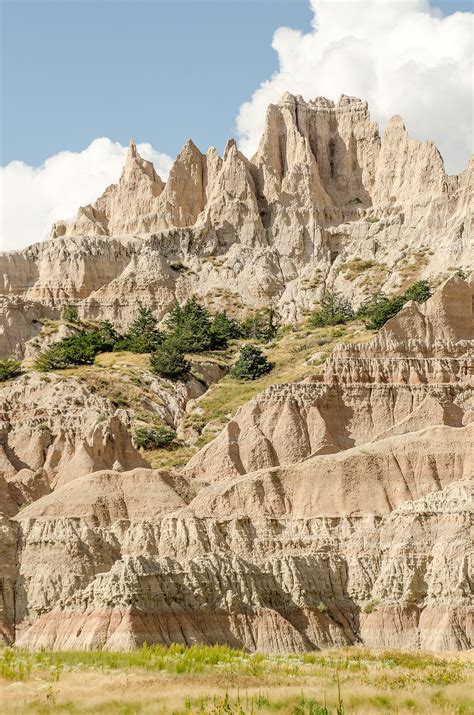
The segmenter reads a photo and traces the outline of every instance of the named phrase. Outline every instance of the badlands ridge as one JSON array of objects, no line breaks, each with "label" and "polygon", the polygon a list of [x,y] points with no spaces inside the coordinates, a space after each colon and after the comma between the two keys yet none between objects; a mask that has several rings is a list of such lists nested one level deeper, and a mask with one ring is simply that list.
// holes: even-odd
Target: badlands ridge
[{"label": "badlands ridge", "polygon": [[[67,371],[42,375],[29,370],[0,386],[0,641],[33,648],[128,649],[144,643],[224,643],[249,650],[298,651],[362,643],[374,647],[467,651],[474,642],[472,553],[473,429],[472,371],[474,285],[454,272],[471,266],[473,164],[458,177],[448,177],[434,145],[410,140],[399,117],[392,119],[381,138],[364,102],[344,96],[336,105],[322,98],[309,102],[287,95],[270,108],[258,153],[248,161],[230,141],[222,158],[211,148],[204,156],[190,141],[183,147],[165,185],[132,143],[120,181],[72,221],[55,223],[49,240],[16,253],[0,254],[0,353],[28,358],[53,339],[39,321],[58,318],[66,301],[85,319],[107,318],[120,328],[131,321],[139,299],[163,319],[173,302],[195,294],[212,309],[226,309],[238,316],[259,305],[274,306],[283,323],[299,319],[316,305],[326,288],[334,287],[358,301],[378,287],[393,294],[418,278],[430,278],[439,288],[425,304],[410,302],[366,343],[342,343],[302,381],[269,386],[231,415],[223,430],[179,469],[153,469],[133,443],[130,412]],[[203,356],[199,375],[180,382],[164,381],[145,371],[147,408],[178,430],[208,388],[226,372]]]}]

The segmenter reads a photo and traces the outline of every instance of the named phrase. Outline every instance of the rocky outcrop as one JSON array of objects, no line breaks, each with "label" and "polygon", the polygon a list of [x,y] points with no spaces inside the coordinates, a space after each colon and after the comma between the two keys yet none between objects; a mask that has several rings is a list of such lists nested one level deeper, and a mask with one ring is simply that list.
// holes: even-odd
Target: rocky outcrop
[{"label": "rocky outcrop", "polygon": [[[472,414],[469,410],[468,371],[463,366],[472,345],[471,286],[453,278],[422,307],[409,304],[367,344],[342,346],[326,364],[319,379],[273,387],[242,408],[221,434],[179,471],[153,470],[140,465],[130,470],[124,461],[135,459],[124,432],[115,442],[104,435],[119,420],[126,431],[124,409],[112,414],[90,432],[103,398],[89,397],[88,409],[76,412],[67,396],[82,396],[80,384],[74,393],[68,379],[55,378],[46,387],[39,377],[28,387],[24,377],[9,384],[4,413],[19,423],[5,431],[4,478],[0,480],[2,546],[1,550],[0,633],[4,641],[31,648],[129,649],[145,643],[224,643],[241,648],[275,652],[300,651],[362,643],[372,647],[467,651],[474,646],[471,548],[473,520]],[[38,418],[48,404],[52,433],[56,427],[85,435],[81,459],[69,457],[64,444],[52,460],[49,440],[30,437],[30,451],[21,451],[15,432],[31,428],[32,405]],[[391,361],[415,361],[417,373],[404,367],[394,372]],[[13,474],[13,455],[31,465]],[[51,481],[47,465],[55,462],[62,474]],[[451,360],[459,363],[457,371],[446,367],[448,380],[440,367]],[[88,472],[84,455],[88,444],[94,461]],[[14,396],[28,390],[28,407]],[[122,471],[110,464],[113,455],[121,460]],[[216,369],[203,367],[210,380]]]},{"label": "rocky outcrop", "polygon": [[0,423],[2,432],[0,438],[0,472],[8,479],[13,479],[22,474],[22,483],[26,478],[43,480],[46,473],[49,489],[76,476],[111,467],[122,470],[140,466],[148,466],[133,445],[128,429],[128,418],[124,410],[117,410],[113,403],[93,393],[77,380],[51,375],[27,374],[1,388],[0,394]]},{"label": "rocky outcrop", "polygon": [[[17,642],[27,647],[128,649],[144,642],[222,642],[252,650],[293,651],[364,642],[373,646],[463,649],[473,646],[469,621],[472,603],[467,568],[472,517],[466,509],[473,482],[453,482],[422,499],[406,502],[402,491],[392,507],[371,497],[369,483],[364,491],[368,499],[354,513],[334,515],[334,502],[302,499],[304,484],[299,484],[301,509],[295,509],[292,494],[294,479],[288,474],[286,485],[268,475],[265,505],[248,492],[249,500],[243,500],[232,483],[203,490],[185,507],[182,503],[192,497],[180,477],[137,470],[126,474],[100,473],[80,478],[28,508],[17,517],[23,536],[21,551],[21,590],[17,594]],[[66,572],[58,566],[67,553],[69,566]],[[238,509],[233,511],[228,496],[233,493]],[[249,482],[265,478],[263,474],[243,478]]]},{"label": "rocky outcrop", "polygon": [[354,345],[340,345],[326,361],[322,374],[314,381],[272,386],[241,408],[218,436],[191,459],[187,466],[187,473],[208,479],[226,479],[267,467],[292,464],[318,454],[331,454],[393,435],[401,435],[435,424],[462,427],[472,419],[473,410],[472,389],[473,285],[456,277],[451,279],[423,305],[411,302],[384,326],[371,341]]},{"label": "rocky outcrop", "polygon": [[[399,116],[389,122],[382,138],[365,102],[344,95],[336,104],[321,97],[309,102],[288,94],[268,109],[265,129],[256,155],[248,160],[231,139],[221,158],[213,148],[203,155],[190,139],[179,154],[164,185],[149,162],[142,159],[132,141],[119,183],[108,188],[95,204],[80,208],[75,221],[54,224],[51,240],[13,254],[0,254],[0,295],[37,303],[42,317],[56,318],[65,300],[75,305],[83,318],[108,318],[123,327],[133,319],[137,299],[150,306],[161,320],[173,302],[196,294],[212,307],[243,314],[247,309],[271,304],[285,321],[295,320],[317,304],[326,288],[334,286],[357,302],[378,287],[389,293],[400,290],[418,278],[444,279],[458,268],[471,269],[473,166],[458,176],[448,177],[435,145],[410,139]],[[18,331],[7,322],[1,350],[14,350],[19,341]],[[35,333],[30,325],[22,334]]]}]

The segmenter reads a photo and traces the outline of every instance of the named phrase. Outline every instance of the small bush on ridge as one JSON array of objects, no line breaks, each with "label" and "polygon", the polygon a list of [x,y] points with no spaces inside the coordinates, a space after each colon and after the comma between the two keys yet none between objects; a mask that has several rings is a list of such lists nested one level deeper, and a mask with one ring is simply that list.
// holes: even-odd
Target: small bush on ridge
[{"label": "small bush on ridge", "polygon": [[176,436],[176,433],[168,427],[164,426],[160,426],[158,427],[140,427],[135,430],[134,437],[135,444],[139,447],[149,450],[168,447]]},{"label": "small bush on ridge", "polygon": [[66,305],[63,308],[61,316],[63,321],[77,323],[79,318],[78,313],[77,309],[72,306]]},{"label": "small bush on ridge", "polygon": [[21,373],[21,363],[13,358],[11,357],[0,361],[0,382],[15,378]]}]

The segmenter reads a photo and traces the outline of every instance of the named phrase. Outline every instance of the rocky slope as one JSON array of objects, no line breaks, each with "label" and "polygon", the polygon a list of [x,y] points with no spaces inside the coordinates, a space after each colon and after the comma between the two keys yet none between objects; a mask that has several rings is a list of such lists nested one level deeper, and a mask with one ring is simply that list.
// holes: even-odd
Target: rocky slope
[{"label": "rocky slope", "polygon": [[[101,396],[91,393],[84,404],[83,385],[69,386],[73,378],[49,377],[50,383],[26,376],[3,386],[4,448],[1,465],[0,634],[5,641],[30,647],[127,649],[145,642],[222,642],[249,649],[281,652],[362,643],[372,646],[453,650],[473,647],[472,504],[472,410],[473,284],[452,277],[424,306],[409,304],[370,341],[358,346],[342,345],[310,380],[271,388],[240,409],[219,436],[197,454],[183,470],[151,470],[137,461],[142,458],[126,440],[128,412],[104,405]],[[66,443],[54,453],[50,439],[35,431],[30,417],[43,420],[42,409],[49,413],[52,428],[81,435],[81,460],[61,460]],[[59,477],[46,468],[47,463],[67,468]],[[98,410],[110,416],[94,426]],[[94,464],[82,459],[94,449]],[[334,179],[333,195],[342,190]]]},{"label": "rocky slope", "polygon": [[205,155],[189,140],[176,159],[166,184],[158,177],[152,165],[140,157],[133,142],[118,184],[109,187],[95,204],[80,208],[74,221],[54,224],[51,240],[0,257],[0,286],[2,325],[0,354],[21,353],[23,341],[38,332],[33,321],[39,318],[57,318],[65,300],[76,305],[83,318],[108,318],[120,326],[131,322],[138,299],[152,308],[161,319],[174,301],[196,293],[211,306],[239,313],[263,304],[275,306],[283,321],[293,321],[315,305],[326,287],[334,286],[356,301],[379,286],[392,293],[419,277],[445,277],[458,268],[468,269],[472,263],[472,231],[473,163],[459,176],[446,176],[442,159],[433,143],[410,140],[399,116],[392,118],[381,137],[364,101],[344,96],[335,104],[321,97],[309,102],[286,93],[278,104],[269,106],[265,130],[256,155],[249,160],[240,153],[234,141],[229,141],[222,158],[212,147]]}]

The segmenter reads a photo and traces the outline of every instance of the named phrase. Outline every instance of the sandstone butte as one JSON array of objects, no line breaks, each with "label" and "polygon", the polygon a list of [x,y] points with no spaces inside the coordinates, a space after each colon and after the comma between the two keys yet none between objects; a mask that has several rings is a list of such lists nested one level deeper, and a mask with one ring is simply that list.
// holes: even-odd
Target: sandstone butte
[{"label": "sandstone butte", "polygon": [[[80,208],[74,220],[55,223],[50,239],[19,252],[0,254],[0,354],[27,358],[53,338],[41,332],[41,319],[57,319],[66,301],[85,318],[107,318],[121,328],[130,322],[139,299],[163,319],[173,302],[195,294],[212,309],[227,308],[238,316],[257,306],[272,305],[285,323],[301,318],[331,286],[360,302],[375,286],[394,294],[418,278],[430,278],[438,289],[425,304],[410,302],[366,343],[338,345],[319,372],[300,382],[273,385],[237,410],[220,433],[179,469],[152,469],[133,443],[129,413],[72,375],[26,373],[0,386],[0,642],[33,648],[128,649],[147,643],[224,643],[253,651],[288,652],[364,643],[371,647],[447,650],[470,650],[474,642],[472,551],[473,523],[473,282],[454,273],[471,269],[473,165],[458,176],[447,176],[435,145],[410,139],[399,117],[392,118],[381,138],[364,102],[344,96],[335,104],[321,97],[309,103],[288,94],[270,108],[257,155],[247,160],[231,140],[221,158],[213,148],[203,155],[191,141],[185,143],[165,184],[132,144],[119,183],[108,188],[95,204]],[[172,383],[147,376],[147,398],[160,414],[178,428],[187,410],[223,372],[203,359],[200,380]]]}]

